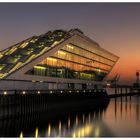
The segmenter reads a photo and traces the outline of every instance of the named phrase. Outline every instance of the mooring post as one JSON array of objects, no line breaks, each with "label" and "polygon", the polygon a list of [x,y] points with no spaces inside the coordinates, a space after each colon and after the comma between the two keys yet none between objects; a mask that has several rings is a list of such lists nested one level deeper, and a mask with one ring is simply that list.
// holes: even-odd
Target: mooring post
[{"label": "mooring post", "polygon": [[132,88],[130,86],[129,90],[131,96],[132,93]]},{"label": "mooring post", "polygon": [[115,86],[115,96],[116,96],[118,91],[117,90],[117,86]]},{"label": "mooring post", "polygon": [[127,86],[125,89],[126,95],[127,93]]},{"label": "mooring post", "polygon": [[132,96],[134,92],[134,89],[132,87],[131,90]]},{"label": "mooring post", "polygon": [[121,88],[121,96],[122,94],[122,86]]},{"label": "mooring post", "polygon": [[131,90],[129,86],[128,91],[128,95],[129,93],[131,97]]},{"label": "mooring post", "polygon": [[117,93],[117,88],[115,86],[115,96]]}]

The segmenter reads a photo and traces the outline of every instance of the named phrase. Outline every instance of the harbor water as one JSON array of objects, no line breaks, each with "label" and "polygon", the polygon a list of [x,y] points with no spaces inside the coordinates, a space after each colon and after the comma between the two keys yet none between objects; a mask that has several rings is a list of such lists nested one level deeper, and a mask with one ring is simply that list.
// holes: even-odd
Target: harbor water
[{"label": "harbor water", "polygon": [[[0,137],[139,137],[140,135],[140,98],[139,94],[134,96],[129,96],[123,97],[113,98],[107,103],[106,103],[104,107],[99,107],[98,109],[94,109],[90,108],[87,105],[87,109],[82,110],[82,109],[69,113],[63,113],[63,115],[56,115],[51,112],[44,115],[45,114],[38,114],[37,116],[27,115],[22,118],[14,119],[15,118],[10,119],[0,120]],[[92,102],[91,99],[90,102]],[[59,112],[56,113],[59,114]]]}]

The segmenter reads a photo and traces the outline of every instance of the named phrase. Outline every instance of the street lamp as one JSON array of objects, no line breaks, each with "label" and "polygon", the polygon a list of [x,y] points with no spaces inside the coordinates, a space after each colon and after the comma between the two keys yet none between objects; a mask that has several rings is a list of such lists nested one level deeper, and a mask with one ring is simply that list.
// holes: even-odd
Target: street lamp
[{"label": "street lamp", "polygon": [[139,86],[139,71],[137,71],[136,74],[136,81],[138,88]]}]

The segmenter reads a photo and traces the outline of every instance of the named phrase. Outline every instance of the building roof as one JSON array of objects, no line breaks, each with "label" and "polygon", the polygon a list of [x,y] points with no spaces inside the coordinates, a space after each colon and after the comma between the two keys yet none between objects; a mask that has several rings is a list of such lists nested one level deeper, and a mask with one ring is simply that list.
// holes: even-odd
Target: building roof
[{"label": "building roof", "polygon": [[0,52],[0,77],[1,79],[5,77],[17,69],[18,69],[28,63],[34,59],[38,57],[50,49],[62,42],[68,38],[72,36],[72,31],[74,30],[67,31],[69,32],[62,30],[57,30],[53,31],[49,31],[46,33],[42,35],[38,36],[34,36],[30,38],[6,49]]},{"label": "building roof", "polygon": [[[62,46],[61,44],[69,43],[73,42],[75,39],[76,43],[84,45],[84,44],[82,41],[81,43],[75,38],[72,36],[77,35],[79,39],[79,37],[83,38],[88,42],[90,42],[89,45],[92,46],[92,44],[95,44],[95,48],[96,48],[101,51],[105,51],[108,55],[109,56],[113,56],[114,58],[114,64],[118,59],[118,57],[111,53],[100,47],[99,44],[84,35],[82,31],[78,29],[72,29],[68,31],[63,30],[59,30],[49,31],[46,33],[39,36],[33,36],[27,39],[4,50],[0,52],[0,79],[6,79],[7,77],[13,78],[15,72],[16,71],[20,71],[22,67],[23,71],[21,73],[19,72],[19,74],[27,72],[27,70],[34,65],[43,59],[44,59],[44,55],[45,57],[47,52],[49,56],[51,53],[58,50],[54,48],[58,48],[58,49]],[[27,67],[26,68],[23,66],[27,65]],[[67,41],[70,39],[72,41]],[[10,75],[13,75],[13,76],[10,77]]]}]

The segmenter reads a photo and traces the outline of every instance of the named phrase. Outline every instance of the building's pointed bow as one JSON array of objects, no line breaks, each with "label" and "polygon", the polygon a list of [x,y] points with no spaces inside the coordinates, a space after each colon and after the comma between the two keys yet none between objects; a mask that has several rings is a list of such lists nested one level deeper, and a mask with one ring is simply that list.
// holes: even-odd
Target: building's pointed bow
[{"label": "building's pointed bow", "polygon": [[[33,61],[34,62],[36,61],[35,65],[39,65],[37,64],[37,60],[42,61],[43,58],[45,63],[45,69],[49,66],[54,67],[52,63],[50,66],[50,61],[49,63],[47,58],[46,62],[45,62],[44,55],[48,57],[49,53],[47,52],[52,52],[52,50],[55,50],[53,55],[52,53],[50,57],[54,57],[53,59],[48,59],[51,60],[57,59],[57,62],[55,67],[59,67],[56,69],[60,69],[65,67],[61,64],[63,63],[67,61],[65,68],[65,73],[69,71],[70,74],[74,76],[75,75],[79,76],[83,79],[88,78],[95,80],[103,79],[97,77],[103,77],[110,72],[112,68],[118,59],[118,57],[111,53],[100,47],[98,46],[100,45],[86,36],[84,34],[80,29],[72,29],[68,31],[62,30],[48,31],[48,32],[39,36],[35,36],[30,38],[4,50],[0,53],[0,77],[1,79],[9,77],[14,74],[14,76],[17,72],[18,71],[22,71],[23,73],[22,69],[24,69],[24,74],[29,70],[29,64],[32,69],[33,65]],[[68,45],[61,45],[61,43],[64,44],[64,42],[68,42]],[[65,78],[69,78],[70,75],[65,74]],[[65,41],[69,39],[69,38],[74,40],[72,41]],[[27,71],[25,72],[25,68],[27,65]],[[59,48],[62,51],[57,52]],[[29,79],[27,80],[33,80],[28,77]],[[59,62],[60,60],[64,62]],[[64,54],[68,54],[64,56]],[[61,58],[60,56],[61,53]]]}]

